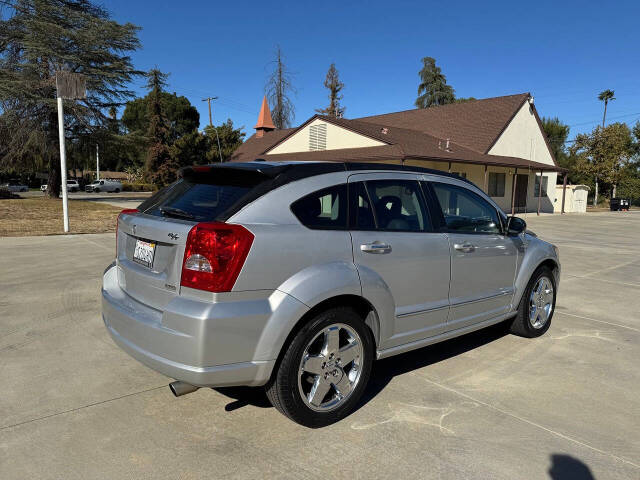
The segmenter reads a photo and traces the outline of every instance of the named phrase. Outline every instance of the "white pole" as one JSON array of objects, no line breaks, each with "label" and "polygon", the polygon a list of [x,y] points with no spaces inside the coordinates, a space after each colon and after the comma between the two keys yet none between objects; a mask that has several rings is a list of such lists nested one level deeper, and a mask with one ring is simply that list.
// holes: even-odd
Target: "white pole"
[{"label": "white pole", "polygon": [[66,161],[65,140],[64,123],[63,100],[59,95],[57,98],[58,113],[59,131],[60,157],[61,169],[61,185],[63,200],[63,210],[64,232],[69,232],[68,206],[67,189],[67,172]]},{"label": "white pole", "polygon": [[96,180],[98,180],[100,179],[99,162],[99,146],[100,145],[96,144]]}]

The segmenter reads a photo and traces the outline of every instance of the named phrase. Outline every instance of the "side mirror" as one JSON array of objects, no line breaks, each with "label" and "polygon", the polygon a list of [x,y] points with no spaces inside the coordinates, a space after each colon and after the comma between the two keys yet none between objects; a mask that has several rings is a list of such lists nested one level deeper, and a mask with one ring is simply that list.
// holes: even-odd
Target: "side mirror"
[{"label": "side mirror", "polygon": [[525,232],[527,226],[524,220],[518,217],[510,216],[507,223],[507,235],[518,235]]}]

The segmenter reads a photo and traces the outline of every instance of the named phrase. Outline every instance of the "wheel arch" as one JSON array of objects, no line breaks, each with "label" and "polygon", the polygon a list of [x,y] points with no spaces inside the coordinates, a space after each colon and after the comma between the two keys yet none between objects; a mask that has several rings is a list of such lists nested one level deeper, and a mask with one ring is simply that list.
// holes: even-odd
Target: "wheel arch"
[{"label": "wheel arch", "polygon": [[548,267],[552,271],[556,286],[556,292],[560,277],[560,265],[556,258],[549,256],[542,258],[537,258],[533,261],[527,262],[527,264],[523,264],[517,276],[515,287],[515,295],[513,305],[517,308],[522,298],[522,296],[533,274],[541,267]]},{"label": "wheel arch", "polygon": [[341,294],[325,299],[308,309],[295,323],[289,331],[286,337],[280,347],[277,358],[274,365],[273,372],[277,371],[277,367],[281,361],[287,347],[291,342],[297,333],[313,318],[322,312],[332,308],[343,307],[351,308],[361,317],[364,324],[371,330],[374,341],[374,348],[378,349],[380,330],[379,319],[375,308],[368,300],[361,296],[350,294]]}]

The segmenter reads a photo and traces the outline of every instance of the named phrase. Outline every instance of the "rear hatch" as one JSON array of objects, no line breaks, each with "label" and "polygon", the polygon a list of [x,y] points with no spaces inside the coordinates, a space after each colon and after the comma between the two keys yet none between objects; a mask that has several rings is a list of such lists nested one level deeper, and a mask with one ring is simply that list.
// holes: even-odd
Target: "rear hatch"
[{"label": "rear hatch", "polygon": [[158,192],[139,206],[138,212],[122,213],[118,219],[117,250],[118,279],[120,287],[132,297],[152,308],[163,309],[172,298],[179,294],[183,259],[188,234],[192,227],[200,222],[224,222],[233,214],[268,190],[268,184],[272,183],[274,170],[268,174],[258,169],[246,169],[235,167],[196,167],[184,170],[180,180]]}]

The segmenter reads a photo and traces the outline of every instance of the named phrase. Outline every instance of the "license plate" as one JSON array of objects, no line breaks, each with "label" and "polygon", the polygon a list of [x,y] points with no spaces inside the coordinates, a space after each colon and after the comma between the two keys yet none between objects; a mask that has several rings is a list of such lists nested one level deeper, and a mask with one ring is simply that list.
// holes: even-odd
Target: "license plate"
[{"label": "license plate", "polygon": [[133,257],[134,262],[141,264],[149,268],[151,268],[153,264],[154,257],[156,244],[137,239]]}]

